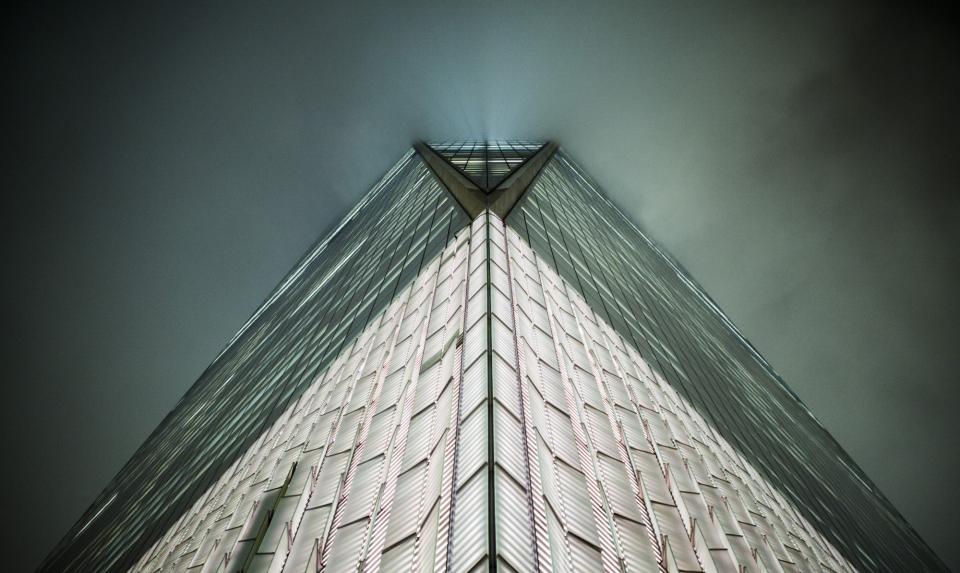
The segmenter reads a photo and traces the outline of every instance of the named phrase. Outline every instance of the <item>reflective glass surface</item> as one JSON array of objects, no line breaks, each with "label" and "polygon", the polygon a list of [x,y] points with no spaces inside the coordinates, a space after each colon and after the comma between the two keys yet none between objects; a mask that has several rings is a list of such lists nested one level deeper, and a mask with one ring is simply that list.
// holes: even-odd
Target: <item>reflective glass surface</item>
[{"label": "reflective glass surface", "polygon": [[[631,222],[561,150],[552,156],[503,222],[488,207],[497,194],[479,195],[487,206],[472,223],[418,155],[408,152],[328,236],[310,250],[241,329],[41,566],[46,571],[177,570],[345,568],[469,570],[501,563],[516,570],[802,570],[927,571],[945,567],[694,280]],[[535,142],[443,142],[430,145],[444,160],[489,194],[543,146]],[[542,164],[536,159],[525,164],[529,174]]]}]

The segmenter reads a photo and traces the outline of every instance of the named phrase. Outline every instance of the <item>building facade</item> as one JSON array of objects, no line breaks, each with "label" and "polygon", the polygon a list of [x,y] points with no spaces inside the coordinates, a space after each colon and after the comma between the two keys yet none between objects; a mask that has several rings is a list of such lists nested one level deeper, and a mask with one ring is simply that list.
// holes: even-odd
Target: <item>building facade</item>
[{"label": "building facade", "polygon": [[332,232],[307,253],[215,360],[45,561],[43,571],[476,571],[938,571],[946,568],[697,284],[617,209],[556,144],[533,142],[441,142],[414,146]]}]

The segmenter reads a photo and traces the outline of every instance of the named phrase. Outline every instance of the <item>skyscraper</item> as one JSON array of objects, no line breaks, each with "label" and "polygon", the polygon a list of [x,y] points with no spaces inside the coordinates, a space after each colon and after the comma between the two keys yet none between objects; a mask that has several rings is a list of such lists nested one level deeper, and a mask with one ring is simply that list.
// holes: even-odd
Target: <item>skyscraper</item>
[{"label": "skyscraper", "polygon": [[687,273],[631,223],[556,144],[533,142],[440,142],[415,145],[332,231],[312,248],[260,307],[45,561],[41,569],[53,571],[467,571],[500,568],[519,571],[945,571],[941,562]]}]

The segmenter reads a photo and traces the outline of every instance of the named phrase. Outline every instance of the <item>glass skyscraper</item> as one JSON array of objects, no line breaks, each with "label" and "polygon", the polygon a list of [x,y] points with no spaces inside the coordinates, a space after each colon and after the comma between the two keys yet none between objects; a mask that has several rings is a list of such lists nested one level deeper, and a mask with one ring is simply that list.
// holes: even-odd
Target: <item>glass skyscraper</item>
[{"label": "glass skyscraper", "polygon": [[259,308],[47,558],[44,571],[477,571],[939,571],[947,569],[690,276],[613,205],[565,153],[551,142],[443,142],[416,144],[329,234],[313,247]]}]

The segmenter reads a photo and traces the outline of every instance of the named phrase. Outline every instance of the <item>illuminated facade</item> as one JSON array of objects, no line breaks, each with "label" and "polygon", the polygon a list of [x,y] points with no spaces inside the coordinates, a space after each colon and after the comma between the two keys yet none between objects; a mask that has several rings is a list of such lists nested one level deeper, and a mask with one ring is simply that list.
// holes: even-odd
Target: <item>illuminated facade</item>
[{"label": "illuminated facade", "polygon": [[936,557],[694,281],[611,204],[557,145],[532,142],[447,142],[416,145],[333,231],[309,252],[240,331],[48,558],[41,569],[53,571],[473,571],[909,571],[946,570]]}]

